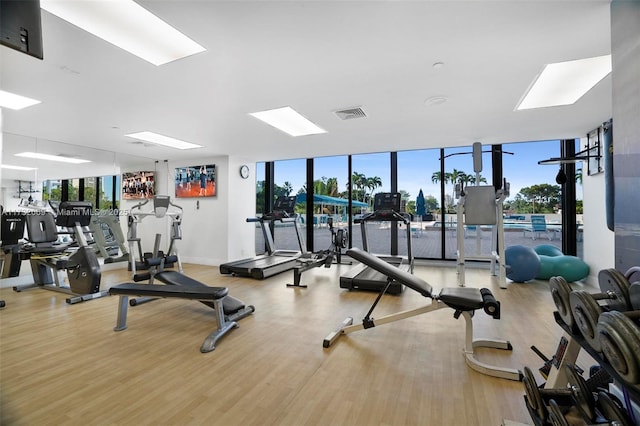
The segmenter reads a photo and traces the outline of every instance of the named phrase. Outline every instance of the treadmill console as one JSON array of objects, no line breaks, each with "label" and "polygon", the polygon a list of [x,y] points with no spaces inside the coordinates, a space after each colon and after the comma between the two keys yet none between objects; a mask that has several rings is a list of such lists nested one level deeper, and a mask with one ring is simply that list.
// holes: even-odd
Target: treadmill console
[{"label": "treadmill console", "polygon": [[374,199],[374,212],[383,211],[393,211],[400,212],[400,202],[401,200],[400,193],[376,193]]},{"label": "treadmill console", "polygon": [[400,204],[401,198],[400,193],[377,193],[374,198],[374,211],[361,219],[364,221],[400,221],[407,222],[407,220],[401,212],[400,214]]},{"label": "treadmill console", "polygon": [[280,219],[292,217],[294,216],[294,208],[297,201],[295,196],[279,196],[276,200],[273,209],[272,213],[268,216],[272,219]]}]

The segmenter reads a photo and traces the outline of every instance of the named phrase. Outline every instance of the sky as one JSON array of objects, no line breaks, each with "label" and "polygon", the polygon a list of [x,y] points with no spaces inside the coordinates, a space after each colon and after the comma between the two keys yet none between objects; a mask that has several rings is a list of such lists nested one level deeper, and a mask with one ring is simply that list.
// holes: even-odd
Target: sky
[{"label": "sky", "polygon": [[[510,199],[514,198],[521,188],[537,184],[545,183],[556,185],[555,178],[560,165],[538,165],[538,161],[560,156],[560,145],[558,140],[551,141],[502,144],[503,152],[513,153],[503,155],[503,175],[510,184]],[[432,173],[439,171],[439,149],[398,152],[398,189],[408,192],[414,201],[421,188],[425,196],[432,195],[439,199],[440,184],[431,182]],[[390,157],[388,153],[353,155],[353,171],[364,174],[368,177],[379,176],[384,184],[374,192],[390,192]],[[316,158],[314,162],[314,179],[337,177],[340,192],[346,190],[347,156]],[[295,193],[303,186],[305,178],[306,159],[275,161],[275,183],[281,185],[286,181],[291,182]],[[462,153],[445,158],[445,171],[450,172],[455,169],[474,175],[471,147],[447,148],[444,154]],[[483,170],[480,174],[491,184],[491,157],[490,146],[483,146]],[[264,163],[258,167],[257,176],[264,176]],[[582,198],[581,186],[577,185],[578,200]],[[446,187],[447,194],[454,190],[449,183]],[[578,169],[581,163],[576,163]]]}]

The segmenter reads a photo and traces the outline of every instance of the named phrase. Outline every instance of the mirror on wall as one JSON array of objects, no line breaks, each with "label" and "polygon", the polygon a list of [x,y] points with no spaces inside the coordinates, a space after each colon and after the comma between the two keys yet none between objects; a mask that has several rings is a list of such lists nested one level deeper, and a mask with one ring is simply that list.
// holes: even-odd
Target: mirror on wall
[{"label": "mirror on wall", "polygon": [[[70,186],[71,190],[70,194],[77,199],[80,179],[83,179],[83,190],[94,193],[106,193],[103,198],[114,202],[111,189],[113,185],[117,185],[117,199],[120,194],[120,177],[122,172],[131,169],[136,169],[142,166],[153,168],[155,160],[148,158],[70,144],[9,133],[2,133],[2,168],[0,168],[1,192],[0,204],[7,210],[31,203],[36,207],[50,199],[60,198],[63,182]],[[112,182],[114,175],[117,180],[116,184]],[[88,195],[93,200],[94,196]],[[100,186],[96,186],[99,180]]]}]

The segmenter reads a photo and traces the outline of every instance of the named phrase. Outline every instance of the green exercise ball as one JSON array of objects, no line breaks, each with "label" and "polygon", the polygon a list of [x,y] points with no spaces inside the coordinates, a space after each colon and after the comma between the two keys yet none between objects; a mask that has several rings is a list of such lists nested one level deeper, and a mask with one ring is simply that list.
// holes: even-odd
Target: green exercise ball
[{"label": "green exercise ball", "polygon": [[590,269],[588,265],[578,257],[565,255],[555,258],[554,262],[555,264],[555,274],[563,277],[568,282],[572,282],[579,281],[587,277]]},{"label": "green exercise ball", "polygon": [[552,277],[559,275],[555,272],[556,268],[556,264],[555,260],[558,259],[558,256],[551,256],[542,254],[538,254],[540,261],[540,268],[535,278],[537,279],[548,280]]},{"label": "green exercise ball", "polygon": [[562,256],[563,252],[557,247],[552,245],[544,244],[543,245],[539,245],[534,248],[534,250],[538,255],[551,256],[551,257],[556,256]]}]

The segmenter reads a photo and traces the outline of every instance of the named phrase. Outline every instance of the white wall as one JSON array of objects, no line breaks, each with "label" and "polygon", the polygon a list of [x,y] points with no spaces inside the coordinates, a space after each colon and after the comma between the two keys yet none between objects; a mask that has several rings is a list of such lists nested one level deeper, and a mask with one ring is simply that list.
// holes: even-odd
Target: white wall
[{"label": "white wall", "polygon": [[[123,170],[123,172],[132,171],[155,170],[156,190],[157,195],[170,195],[173,203],[183,207],[182,240],[177,242],[179,252],[182,262],[216,266],[225,262],[255,255],[254,225],[246,222],[246,218],[255,216],[255,164],[247,163],[252,170],[250,179],[242,179],[239,174],[240,165],[245,163],[239,158],[219,157],[208,157],[200,159],[199,163],[216,165],[216,196],[199,198],[175,198],[174,184],[175,180],[175,168],[196,165],[192,162],[177,162],[173,161],[159,162],[152,166],[143,163],[135,170]],[[146,217],[138,227],[138,235],[142,240],[143,252],[152,251],[156,232],[162,234],[161,250],[166,251],[169,241],[169,220]],[[127,211],[138,202],[124,199],[121,204],[122,210]],[[127,231],[126,215],[120,220],[125,236]],[[152,207],[150,202],[142,211],[151,211]]]},{"label": "white wall", "polygon": [[605,184],[604,173],[588,176],[586,172],[586,165],[585,165],[583,177],[583,215],[584,231],[583,240],[584,248],[583,259],[590,267],[590,274],[586,281],[590,284],[598,286],[597,276],[600,270],[615,267],[615,234],[607,228],[606,222],[605,203]]}]

